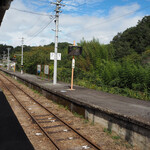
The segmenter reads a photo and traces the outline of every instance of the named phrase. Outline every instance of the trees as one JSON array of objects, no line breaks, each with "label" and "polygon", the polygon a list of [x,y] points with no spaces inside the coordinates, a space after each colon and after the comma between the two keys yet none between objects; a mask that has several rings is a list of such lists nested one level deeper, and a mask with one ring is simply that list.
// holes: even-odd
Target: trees
[{"label": "trees", "polygon": [[[115,93],[114,91],[125,93],[130,96],[132,95],[137,98],[137,95],[140,95],[142,99],[150,99],[150,39],[150,16],[145,16],[142,20],[138,22],[137,26],[128,29],[122,33],[118,33],[113,39],[111,43],[106,45],[100,44],[98,40],[94,39],[90,41],[81,40],[77,45],[82,46],[83,50],[82,54],[79,56],[75,56],[76,60],[76,66],[74,74],[74,81],[79,84],[88,87],[100,89],[104,89],[104,91],[109,91]],[[53,74],[53,61],[50,61],[50,55],[49,53],[54,51],[54,43],[50,43],[52,44],[42,46],[34,47],[24,46],[24,70],[29,73],[36,74],[36,70],[37,64],[43,65],[48,64],[50,67],[50,76],[52,80]],[[68,47],[69,43],[66,42],[58,44],[58,52],[61,52],[62,56],[62,60],[58,62],[58,81],[70,82],[71,78],[71,61],[72,57],[68,55]],[[13,49],[13,53],[21,53],[21,47],[19,46]],[[18,65],[20,65],[20,55],[17,58]],[[1,47],[5,49],[7,47],[3,46]]]},{"label": "trees", "polygon": [[119,59],[124,57],[125,56],[132,54],[134,52],[141,54],[145,51],[147,46],[150,46],[150,16],[146,16],[140,21],[139,21],[136,27],[132,27],[126,30],[122,33],[118,33],[113,39],[111,42],[112,43],[115,50],[115,59]]}]

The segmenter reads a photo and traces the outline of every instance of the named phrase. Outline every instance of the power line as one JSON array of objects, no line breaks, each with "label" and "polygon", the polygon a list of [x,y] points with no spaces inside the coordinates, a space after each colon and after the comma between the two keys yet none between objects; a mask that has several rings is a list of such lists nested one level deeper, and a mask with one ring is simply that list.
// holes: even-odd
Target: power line
[{"label": "power line", "polygon": [[40,1],[42,3],[47,3],[47,4],[51,2],[41,0],[37,0]]},{"label": "power line", "polygon": [[[92,26],[89,26],[83,29],[88,29],[93,27],[94,26],[96,26],[100,24],[101,25],[112,21],[123,17],[125,16],[129,16],[128,15],[133,13],[139,11],[149,8],[150,6],[146,6],[148,7],[144,7],[138,10],[133,11],[120,16],[116,17],[104,22],[92,25]],[[65,34],[67,35],[71,33],[78,32],[82,31],[80,30],[76,31],[75,31]]]},{"label": "power line", "polygon": [[38,16],[38,17],[34,23],[35,24],[32,24],[29,28],[31,29],[28,30],[24,30],[26,31],[22,34],[31,34],[32,32],[32,28],[39,23],[39,19],[41,23],[41,18],[44,16]]},{"label": "power line", "polygon": [[53,17],[53,15],[43,14],[29,11],[25,10],[21,10],[16,8],[9,8],[11,9],[22,12],[27,13],[34,14],[35,15],[48,16]]},{"label": "power line", "polygon": [[[30,26],[28,32],[27,30],[23,33],[27,35],[28,33],[28,35],[32,35],[32,34],[36,32],[34,31],[32,32],[33,27],[34,27],[39,24],[42,26],[46,24],[45,23],[49,22],[50,21],[46,19],[49,19],[45,16],[38,16],[38,17],[35,23]],[[42,18],[45,17],[47,18]],[[39,21],[40,19],[40,23]],[[42,23],[42,24],[41,25],[41,23]]]},{"label": "power line", "polygon": [[32,35],[32,39],[31,37],[27,42],[32,40],[44,30],[48,27],[49,24],[50,25],[55,18],[53,18],[50,22],[49,21],[47,25],[46,23],[46,27],[45,25],[42,29],[41,27],[41,30],[37,32]]},{"label": "power line", "polygon": [[[74,5],[69,4],[65,4],[66,6],[70,6],[74,8],[78,8],[87,4],[86,2],[78,5],[74,4]],[[70,10],[64,10],[69,12],[71,11],[74,12],[79,12],[84,13],[82,11],[76,10],[72,10],[68,9]]]},{"label": "power line", "polygon": [[87,2],[77,5],[74,4],[74,5],[69,4],[65,4],[66,6],[69,5],[67,6],[79,7],[87,4]]}]

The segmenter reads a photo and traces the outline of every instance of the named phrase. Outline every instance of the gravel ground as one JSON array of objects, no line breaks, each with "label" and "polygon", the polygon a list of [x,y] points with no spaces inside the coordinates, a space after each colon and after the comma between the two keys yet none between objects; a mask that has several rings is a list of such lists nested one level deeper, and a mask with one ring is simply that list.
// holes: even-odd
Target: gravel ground
[{"label": "gravel ground", "polygon": [[[94,124],[86,120],[81,116],[77,114],[72,114],[67,108],[57,104],[47,99],[37,92],[18,82],[14,80],[12,81],[14,82],[22,88],[29,94],[36,99],[45,106],[64,120],[69,123],[71,123],[74,128],[80,128],[80,133],[81,133],[87,137],[92,141],[98,145],[104,150],[140,150],[136,147],[134,147],[127,143],[114,133],[109,131],[108,130],[103,128],[98,124]],[[3,88],[3,90],[13,110],[16,115],[26,134],[36,150],[54,150],[54,148],[47,138],[47,137],[42,134],[43,135],[37,135],[35,134],[40,132],[40,131],[38,127],[30,118],[25,112],[19,105],[14,98],[10,95],[8,91]],[[0,86],[2,89],[2,85],[0,82]]]}]

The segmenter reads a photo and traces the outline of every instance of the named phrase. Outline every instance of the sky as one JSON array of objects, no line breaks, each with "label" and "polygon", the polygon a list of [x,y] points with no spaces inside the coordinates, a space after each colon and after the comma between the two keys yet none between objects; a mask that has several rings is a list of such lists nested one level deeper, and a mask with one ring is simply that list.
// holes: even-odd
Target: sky
[{"label": "sky", "polygon": [[[137,25],[138,21],[144,17],[150,15],[150,0],[62,0],[61,4],[66,5],[61,7],[61,11],[59,19],[59,30],[58,42],[66,42],[73,43],[74,39],[78,43],[83,39],[89,41],[94,38],[98,39],[101,44],[108,44],[118,32],[122,32],[128,28],[132,27]],[[55,32],[53,31],[55,28],[55,21],[54,23],[55,15],[55,5],[50,2],[56,2],[56,0],[13,0],[9,10],[7,10],[0,28],[0,44],[11,45],[15,47],[21,45],[21,38],[24,37],[24,44],[32,46],[46,45],[51,43],[55,41]]]}]

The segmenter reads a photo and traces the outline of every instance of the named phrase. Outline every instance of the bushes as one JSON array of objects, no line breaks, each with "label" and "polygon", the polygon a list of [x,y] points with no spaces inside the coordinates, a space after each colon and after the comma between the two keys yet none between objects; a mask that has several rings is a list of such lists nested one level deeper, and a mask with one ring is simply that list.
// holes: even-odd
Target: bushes
[{"label": "bushes", "polygon": [[[90,88],[101,90],[112,93],[116,94],[121,93],[122,95],[148,100],[146,99],[150,99],[150,65],[144,65],[140,64],[141,56],[136,53],[132,53],[131,55],[125,57],[120,61],[113,61],[114,54],[114,50],[111,46],[105,45],[100,44],[97,40],[93,39],[91,42],[82,41],[78,44],[83,47],[83,52],[81,56],[75,56],[76,62],[76,66],[74,72],[74,83],[80,85]],[[24,57],[25,69],[28,73],[36,73],[36,65],[39,64],[43,65],[48,63],[50,66],[50,78],[53,79],[53,61],[49,61],[49,53],[50,51],[48,47],[42,47],[38,48],[33,47],[31,51],[29,51],[24,54],[25,58]],[[72,57],[67,55],[67,47],[62,47],[65,49],[61,49],[62,55],[62,60],[58,62],[58,81],[62,81],[70,83],[71,79],[71,61]],[[54,49],[51,47],[51,51]]]},{"label": "bushes", "polygon": [[[113,58],[110,57],[108,48],[106,47],[101,45],[97,46],[97,51],[96,49],[92,50],[89,50],[89,48],[96,47],[92,46],[96,42],[96,46],[97,45],[99,44],[95,41],[89,42],[84,42],[83,46],[84,45],[85,49],[85,53],[81,56],[79,60],[78,65],[75,70],[76,75],[75,78],[76,83],[92,88],[99,89],[107,92],[114,93],[122,93],[122,95],[143,99],[150,99],[150,65],[144,66],[140,63],[141,58],[140,57],[140,56],[135,53],[126,58],[122,59],[122,62],[118,61],[113,61]],[[102,55],[98,53],[103,53],[103,55]],[[104,52],[106,52],[105,54],[104,56]],[[90,54],[93,53],[95,54]],[[133,55],[136,54],[135,56]]]}]

